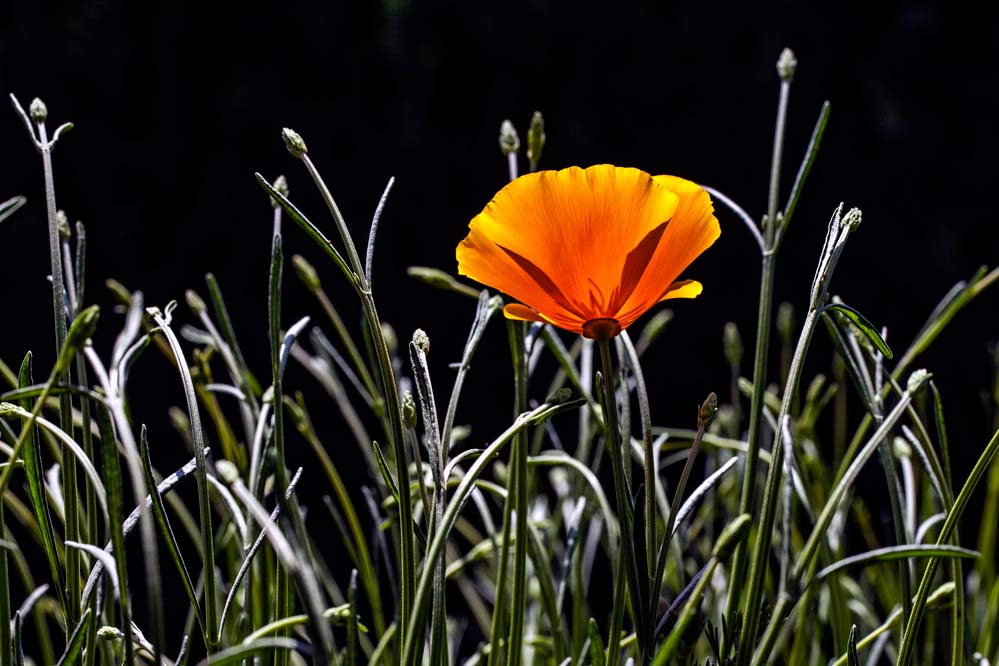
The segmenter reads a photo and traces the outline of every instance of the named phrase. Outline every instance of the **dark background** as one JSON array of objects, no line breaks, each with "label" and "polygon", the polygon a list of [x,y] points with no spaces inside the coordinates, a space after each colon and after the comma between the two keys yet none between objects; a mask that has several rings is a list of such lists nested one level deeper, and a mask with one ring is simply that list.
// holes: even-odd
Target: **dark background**
[{"label": "dark background", "polygon": [[[272,212],[252,173],[289,176],[293,200],[332,236],[334,226],[302,167],[283,149],[280,127],[293,127],[303,135],[360,245],[388,177],[397,177],[377,244],[374,284],[382,315],[406,342],[417,326],[430,334],[432,367],[444,402],[472,314],[472,301],[412,282],[404,276],[407,265],[429,265],[455,272],[454,250],[472,218],[506,181],[506,164],[496,145],[500,121],[510,117],[524,136],[532,111],[542,110],[548,127],[543,169],[608,162],[683,176],[725,191],[758,219],[765,207],[778,84],[774,65],[782,47],[792,46],[800,62],[791,96],[782,203],[824,99],[833,105],[823,147],[778,262],[776,297],[803,308],[829,214],[840,200],[863,209],[864,221],[834,276],[833,290],[881,326],[897,351],[904,350],[938,300],[954,283],[999,260],[993,188],[996,152],[995,19],[941,3],[621,3],[429,3],[387,0],[372,2],[234,4],[198,3],[10,3],[0,19],[0,82],[26,105],[37,95],[49,105],[50,131],[66,120],[77,126],[61,140],[54,155],[59,206],[87,224],[89,242],[88,300],[105,306],[96,346],[106,354],[120,325],[102,281],[112,276],[160,306],[194,288],[205,294],[203,275],[210,270],[219,278],[245,352],[259,375],[267,375],[266,289]],[[722,325],[730,319],[741,325],[750,373],[759,276],[759,252],[742,223],[718,205],[723,236],[687,273],[706,285],[701,299],[673,304],[677,319],[645,362],[655,422],[692,428],[697,406],[709,390],[727,391],[728,374],[721,352]],[[41,165],[16,115],[0,112],[0,196],[27,195],[29,204],[0,227],[0,280],[4,293],[0,348],[10,366],[29,348],[50,359],[51,304]],[[993,381],[991,352],[997,334],[999,295],[989,291],[964,311],[921,363],[934,372],[944,395],[961,479],[991,433],[992,414],[983,410],[982,391]],[[473,419],[473,440],[482,443],[507,422],[511,403],[505,332],[497,325],[483,342],[459,423]],[[164,420],[167,406],[181,403],[178,383],[162,357],[150,352],[132,374],[136,417],[150,423],[154,458],[182,460],[187,454]],[[356,302],[333,267],[292,223],[286,222],[286,250],[312,258],[345,316],[356,321]],[[288,269],[284,324],[318,311]],[[298,372],[288,388],[305,388],[315,411],[328,410],[318,387]],[[829,368],[823,332],[809,373]],[[321,434],[332,449],[341,439],[333,424]],[[531,397],[543,399],[549,376],[532,384]],[[193,321],[183,304],[177,320]]]}]

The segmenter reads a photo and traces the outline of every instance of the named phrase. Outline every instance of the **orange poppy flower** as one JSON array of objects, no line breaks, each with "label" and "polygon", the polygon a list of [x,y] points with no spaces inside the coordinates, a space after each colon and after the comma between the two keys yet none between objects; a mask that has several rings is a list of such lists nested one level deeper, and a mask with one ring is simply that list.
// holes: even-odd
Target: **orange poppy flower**
[{"label": "orange poppy flower", "polygon": [[458,273],[501,291],[521,302],[505,305],[504,314],[511,319],[546,322],[591,338],[615,336],[658,302],[672,298],[694,298],[702,292],[702,284],[692,280],[676,281],[682,271],[718,238],[720,230],[709,195],[695,183],[673,176],[652,176],[638,169],[599,165],[583,169],[576,167],[521,176],[505,186],[469,225],[470,233],[457,247]]}]

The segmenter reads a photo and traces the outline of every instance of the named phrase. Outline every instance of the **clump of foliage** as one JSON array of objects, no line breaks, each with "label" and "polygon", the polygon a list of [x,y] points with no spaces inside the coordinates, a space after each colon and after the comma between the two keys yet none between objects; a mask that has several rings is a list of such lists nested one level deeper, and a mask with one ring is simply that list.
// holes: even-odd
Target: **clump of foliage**
[{"label": "clump of foliage", "polygon": [[[760,301],[750,375],[743,377],[744,349],[735,323],[723,333],[732,386],[707,397],[687,428],[657,425],[640,360],[670,321],[668,310],[652,315],[638,336],[569,336],[545,322],[502,321],[503,298],[432,268],[412,267],[409,274],[426,284],[468,296],[469,335],[448,387],[428,367],[429,338],[418,329],[403,346],[379,315],[371,268],[381,201],[363,259],[301,136],[285,129],[284,140],[325,199],[338,236],[331,240],[289,198],[285,181],[257,177],[274,210],[269,288],[270,367],[249,368],[216,278],[206,276],[207,300],[190,290],[184,299],[194,323],[175,332],[176,303],[147,308],[142,293],[108,282],[125,313],[123,321],[85,305],[86,229],[71,228],[55,201],[51,151],[71,124],[48,135],[45,104],[14,105],[41,157],[47,195],[56,363],[39,373],[27,354],[18,366],[0,365],[7,389],[0,397],[0,664],[108,665],[141,663],[494,664],[858,664],[999,662],[999,583],[995,529],[999,506],[999,430],[983,447],[967,479],[952,475],[943,397],[917,360],[961,309],[999,278],[984,268],[949,291],[902,353],[893,354],[877,326],[833,294],[833,271],[861,222],[860,210],[833,209],[799,328],[788,305],[773,311],[773,279],[777,258],[820,145],[830,106],[823,106],[786,204],[779,207],[785,120],[796,61],[787,50],[778,63],[780,91],[768,202],[761,224],[718,190],[705,188],[751,231],[761,255]],[[469,446],[462,423],[476,423],[476,405],[461,393],[486,328],[507,326],[516,416],[483,447]],[[157,467],[156,443],[169,437],[133,421],[129,406],[130,368],[144,353],[162,353],[173,363],[186,403],[170,413],[191,460],[176,470]],[[357,297],[353,302],[332,302],[313,266],[297,255],[291,265],[300,285],[286,284],[285,227],[295,223],[289,238],[316,242]],[[299,364],[312,376],[343,425],[331,433],[315,427],[301,389],[284,381],[288,363]],[[872,508],[854,491],[858,475],[878,456],[893,529],[887,536],[872,524]],[[315,297],[323,323],[308,331],[309,317],[290,320],[281,303],[286,288],[304,288]],[[816,333],[833,340],[832,377],[804,378],[804,361]],[[537,170],[546,137],[543,119],[535,113],[526,139],[529,171]],[[504,122],[500,144],[516,179],[521,143],[513,126]],[[305,441],[316,465],[289,469],[286,440]],[[957,530],[970,501],[982,506],[977,542]],[[852,430],[843,406],[848,390],[857,394],[865,416]],[[769,374],[773,320],[784,358],[779,380]],[[110,356],[102,359],[89,340],[119,327]],[[0,221],[26,203],[17,196],[0,206]],[[360,310],[363,325],[352,331],[340,313]],[[328,533],[348,561],[331,558]],[[165,573],[183,589],[163,590]],[[356,454],[345,455],[345,439],[357,443]]]}]

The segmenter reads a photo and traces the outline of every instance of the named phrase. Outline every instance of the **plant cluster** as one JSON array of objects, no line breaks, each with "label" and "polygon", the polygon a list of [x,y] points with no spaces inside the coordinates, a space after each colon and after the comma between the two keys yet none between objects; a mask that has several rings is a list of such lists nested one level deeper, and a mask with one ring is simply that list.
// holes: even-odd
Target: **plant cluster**
[{"label": "plant cluster", "polygon": [[[336,232],[331,238],[290,200],[286,180],[257,177],[274,211],[268,297],[270,367],[250,369],[217,279],[206,276],[207,300],[191,289],[184,300],[194,323],[177,328],[177,303],[148,308],[141,292],[107,282],[124,313],[109,357],[96,353],[99,308],[86,305],[86,234],[56,206],[51,154],[71,124],[48,134],[45,104],[14,105],[43,161],[57,361],[38,374],[28,353],[18,365],[0,365],[6,389],[0,396],[0,664],[314,664],[665,665],[999,663],[999,577],[995,531],[999,512],[999,429],[985,445],[967,478],[954,478],[942,395],[917,360],[955,316],[999,277],[984,268],[950,290],[901,354],[893,354],[882,330],[833,294],[834,271],[863,217],[840,203],[831,214],[800,327],[786,304],[773,311],[776,261],[820,146],[830,109],[824,104],[784,207],[779,206],[785,124],[796,62],[786,50],[777,64],[780,86],[768,204],[759,222],[721,192],[679,179],[605,166],[536,174],[545,142],[544,119],[535,113],[526,136],[529,175],[518,178],[520,138],[506,121],[499,140],[512,181],[477,220],[458,254],[461,271],[523,302],[514,303],[435,268],[411,267],[409,275],[424,284],[468,296],[469,333],[449,385],[430,379],[428,336],[418,328],[405,345],[379,316],[372,267],[378,224],[392,181],[377,208],[363,256],[300,134],[285,129],[283,141],[321,192]],[[754,351],[747,359],[734,322],[721,336],[732,382],[706,397],[687,428],[657,425],[641,357],[667,330],[669,310],[656,311],[633,340],[629,325],[663,298],[697,296],[701,284],[675,278],[718,234],[710,197],[751,232],[762,260]],[[505,210],[545,215],[544,196],[563,197],[581,211],[590,200],[615,210],[649,210],[654,222],[618,247],[552,222],[569,259],[557,276],[506,241]],[[515,414],[507,428],[479,447],[464,436],[477,411],[462,392],[487,327],[506,326],[514,382],[509,394]],[[186,403],[170,412],[176,433],[150,432],[130,414],[132,364],[152,352],[172,362]],[[295,254],[290,271],[315,299],[323,324],[284,312],[286,223],[319,245],[357,299],[333,303],[313,266]],[[284,378],[289,362],[306,370],[343,423],[335,433],[316,428],[303,392]],[[891,516],[887,533],[855,482],[876,457]],[[805,360],[816,333],[832,339],[831,377],[805,377]],[[191,460],[176,470],[157,466],[157,443],[180,437]],[[316,465],[290,469],[287,443],[305,443]],[[957,530],[972,500],[981,507],[976,541]],[[862,420],[846,418],[849,390],[863,408]],[[770,375],[772,342],[781,343],[781,372]],[[26,203],[17,196],[0,206],[0,221]],[[551,241],[522,227],[524,247]],[[334,534],[344,557],[333,559],[326,534]],[[362,325],[353,330],[341,312],[360,312]],[[593,290],[571,276],[577,270],[592,277]],[[164,589],[164,579],[180,581],[180,590]]]}]

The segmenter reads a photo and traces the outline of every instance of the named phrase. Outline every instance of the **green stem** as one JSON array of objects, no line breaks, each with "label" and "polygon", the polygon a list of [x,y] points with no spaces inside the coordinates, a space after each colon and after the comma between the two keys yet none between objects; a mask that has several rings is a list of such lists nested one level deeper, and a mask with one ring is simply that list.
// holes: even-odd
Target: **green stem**
[{"label": "green stem", "polygon": [[[528,445],[527,430],[521,429],[515,437],[511,453],[511,476],[514,496],[507,495],[507,502],[514,501],[515,531],[513,583],[513,598],[509,628],[506,666],[520,666],[522,659],[523,630],[526,607],[527,577],[526,572],[528,513]],[[508,332],[514,370],[515,392],[515,414],[527,412],[527,371],[524,347],[525,325],[521,322],[508,321]]]},{"label": "green stem", "polygon": [[[601,335],[597,339],[601,357],[605,440],[612,467],[620,529],[622,550],[618,557],[624,557],[627,584],[639,650],[640,663],[646,664],[651,656],[647,638],[647,606],[642,597],[642,589],[648,586],[648,580],[643,587],[639,577],[645,573],[638,570],[633,535],[631,495],[626,476],[624,454],[617,416],[617,407],[614,395],[612,360],[608,335]],[[610,636],[608,645],[616,645],[617,637]],[[610,660],[608,666],[616,666]]]},{"label": "green stem", "polygon": [[[37,121],[36,126],[41,146],[46,201],[51,271],[56,355],[61,351],[67,332],[66,291],[56,204],[51,150],[44,121]],[[79,515],[76,491],[76,464],[72,456],[63,450],[62,480],[64,491],[65,513],[65,536],[67,540],[79,541]],[[76,549],[66,549],[66,579],[68,599],[78,599],[80,591],[80,552]],[[59,427],[71,434],[72,428],[72,405],[70,393],[63,393],[59,399]],[[80,617],[75,603],[69,603],[66,608],[68,626],[74,626]],[[69,368],[55,378],[57,383],[69,382]]]},{"label": "green stem", "polygon": [[759,526],[750,567],[750,575],[746,599],[743,606],[744,612],[737,666],[744,666],[749,663],[753,641],[757,634],[760,616],[757,610],[760,605],[763,584],[769,560],[768,555],[771,543],[778,499],[782,491],[784,446],[781,441],[780,426],[788,414],[792,397],[796,392],[804,361],[818,317],[818,310],[814,302],[806,318],[789,372],[788,382],[777,420],[778,428],[771,451],[772,460],[768,473],[763,502],[763,512],[758,522]]},{"label": "green stem", "polygon": [[[754,514],[757,482],[757,473],[762,435],[763,414],[771,320],[775,266],[775,254],[765,250],[762,263],[752,394],[749,407],[750,415],[745,469],[743,476],[738,512]],[[732,622],[740,606],[747,559],[747,545],[744,539],[736,548],[729,577],[728,594],[725,617]]]},{"label": "green stem", "polygon": [[[764,236],[753,382],[753,391],[750,404],[749,443],[738,510],[739,514],[748,513],[755,515],[758,458],[762,435],[763,403],[769,347],[776,251],[779,242],[777,212],[782,156],[790,87],[790,79],[781,79],[770,174],[767,214],[763,226]],[[740,605],[746,566],[747,545],[744,539],[736,547],[728,585],[729,593],[726,606],[725,616],[732,621]]]}]

